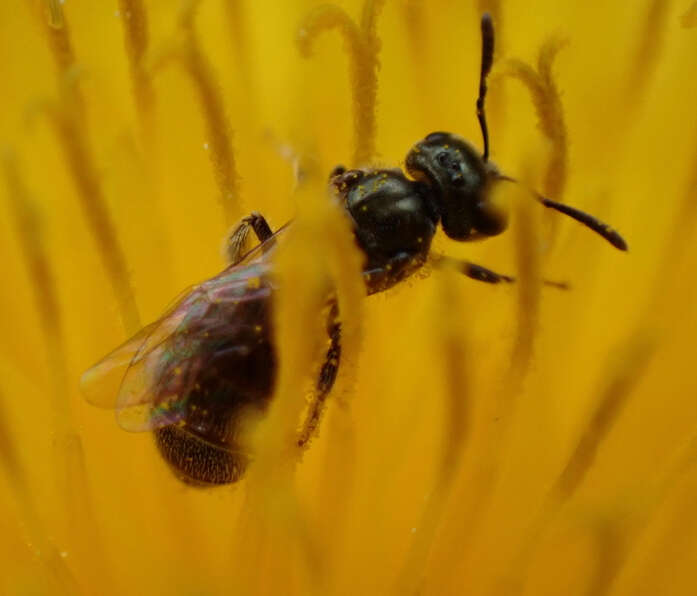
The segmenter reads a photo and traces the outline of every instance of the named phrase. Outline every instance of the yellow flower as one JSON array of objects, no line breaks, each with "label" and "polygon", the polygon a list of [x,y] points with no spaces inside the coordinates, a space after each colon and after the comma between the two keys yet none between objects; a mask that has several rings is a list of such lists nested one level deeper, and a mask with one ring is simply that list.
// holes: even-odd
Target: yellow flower
[{"label": "yellow flower", "polygon": [[[348,594],[683,594],[694,590],[697,389],[692,348],[697,322],[697,207],[697,153],[694,3],[657,1],[596,3],[481,0],[477,3],[354,0],[321,9],[319,2],[33,0],[0,4],[0,79],[4,82],[0,127],[2,162],[0,249],[2,256],[0,391],[0,593]],[[222,269],[220,246],[231,224],[254,209],[265,214],[275,229],[299,212],[296,238],[278,264],[286,281],[277,312],[281,356],[277,400],[256,438],[259,454],[245,481],[206,491],[182,486],[159,457],[150,433],[124,433],[109,414],[85,404],[78,387],[81,372],[147,322],[156,319],[179,290]],[[433,249],[518,276],[515,286],[488,286],[445,271],[407,281],[388,293],[362,300],[355,251],[323,192],[323,179],[336,163],[400,165],[412,144],[434,130],[449,130],[480,143],[474,107],[480,62],[479,15],[490,10],[496,23],[497,51],[487,104],[493,157],[507,175],[614,224],[628,240],[631,252],[622,255],[570,219],[545,212],[516,185],[501,185],[495,196],[514,213],[509,232],[484,243],[457,244],[440,234]],[[301,457],[290,448],[308,369],[317,352],[324,323],[316,317],[327,274],[336,280],[346,321],[343,365],[319,434]],[[570,292],[543,286],[541,279],[569,281]],[[293,156],[305,176],[297,182]]]}]

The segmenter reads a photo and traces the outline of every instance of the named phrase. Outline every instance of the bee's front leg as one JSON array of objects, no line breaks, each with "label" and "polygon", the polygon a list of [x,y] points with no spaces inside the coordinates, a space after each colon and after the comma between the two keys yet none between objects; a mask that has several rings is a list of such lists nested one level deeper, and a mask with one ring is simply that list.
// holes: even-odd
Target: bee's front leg
[{"label": "bee's front leg", "polygon": [[254,231],[260,243],[264,242],[272,237],[273,233],[269,225],[264,216],[257,212],[252,212],[250,215],[242,219],[238,225],[232,230],[227,239],[225,247],[225,251],[228,261],[232,265],[237,264],[244,255],[244,250],[247,237],[251,228]]}]

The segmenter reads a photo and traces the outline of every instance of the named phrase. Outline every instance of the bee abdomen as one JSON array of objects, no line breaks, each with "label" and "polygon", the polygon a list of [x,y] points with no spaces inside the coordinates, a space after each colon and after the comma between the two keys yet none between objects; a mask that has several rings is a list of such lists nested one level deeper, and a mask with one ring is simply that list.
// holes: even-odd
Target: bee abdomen
[{"label": "bee abdomen", "polygon": [[169,426],[154,430],[156,444],[162,456],[170,466],[177,477],[186,483],[195,486],[204,486],[225,484],[236,482],[243,474],[249,461],[247,456],[238,452],[234,453],[222,447],[213,445],[198,438],[178,426]]}]

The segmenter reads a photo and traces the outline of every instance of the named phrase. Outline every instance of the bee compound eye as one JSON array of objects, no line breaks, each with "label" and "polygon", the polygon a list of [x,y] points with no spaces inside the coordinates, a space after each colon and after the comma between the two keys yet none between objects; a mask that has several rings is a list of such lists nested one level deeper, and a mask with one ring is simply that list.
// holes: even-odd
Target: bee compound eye
[{"label": "bee compound eye", "polygon": [[424,140],[429,143],[443,143],[448,139],[450,135],[444,132],[433,132],[426,136]]}]

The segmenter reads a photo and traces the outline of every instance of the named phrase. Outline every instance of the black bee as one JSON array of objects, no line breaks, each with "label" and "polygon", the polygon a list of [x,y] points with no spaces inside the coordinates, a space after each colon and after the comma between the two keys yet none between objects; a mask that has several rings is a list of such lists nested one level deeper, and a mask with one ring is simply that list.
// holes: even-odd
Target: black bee
[{"label": "black bee", "polygon": [[[165,314],[84,374],[83,387],[90,402],[116,408],[120,426],[133,431],[152,430],[160,453],[180,479],[189,484],[203,486],[235,482],[242,476],[251,458],[242,438],[248,416],[262,416],[273,393],[277,368],[272,325],[274,286],[272,262],[283,228],[274,233],[262,215],[254,212],[237,226],[229,238],[230,265],[218,275],[192,288]],[[334,169],[329,182],[352,224],[356,243],[364,256],[363,275],[368,295],[383,291],[410,276],[426,262],[438,224],[453,240],[466,241],[500,234],[507,226],[507,215],[490,202],[491,188],[502,181],[512,182],[489,161],[489,142],[485,114],[486,78],[493,62],[494,32],[490,16],[482,16],[482,60],[477,111],[483,137],[483,155],[459,136],[444,132],[433,132],[417,143],[406,156],[406,169],[410,177],[396,169]],[[341,329],[336,305],[329,300],[327,331],[330,344],[316,386],[317,393],[298,441],[303,446],[318,423],[323,403],[334,382],[341,354]],[[622,251],[628,248],[621,236],[599,220],[578,210],[534,194],[542,204],[578,220]],[[472,263],[443,257],[440,261],[456,267],[469,278],[489,283],[510,282],[514,279]],[[260,245],[243,255],[244,242],[252,229]],[[109,381],[120,383],[118,390],[106,396],[102,390]]]}]

